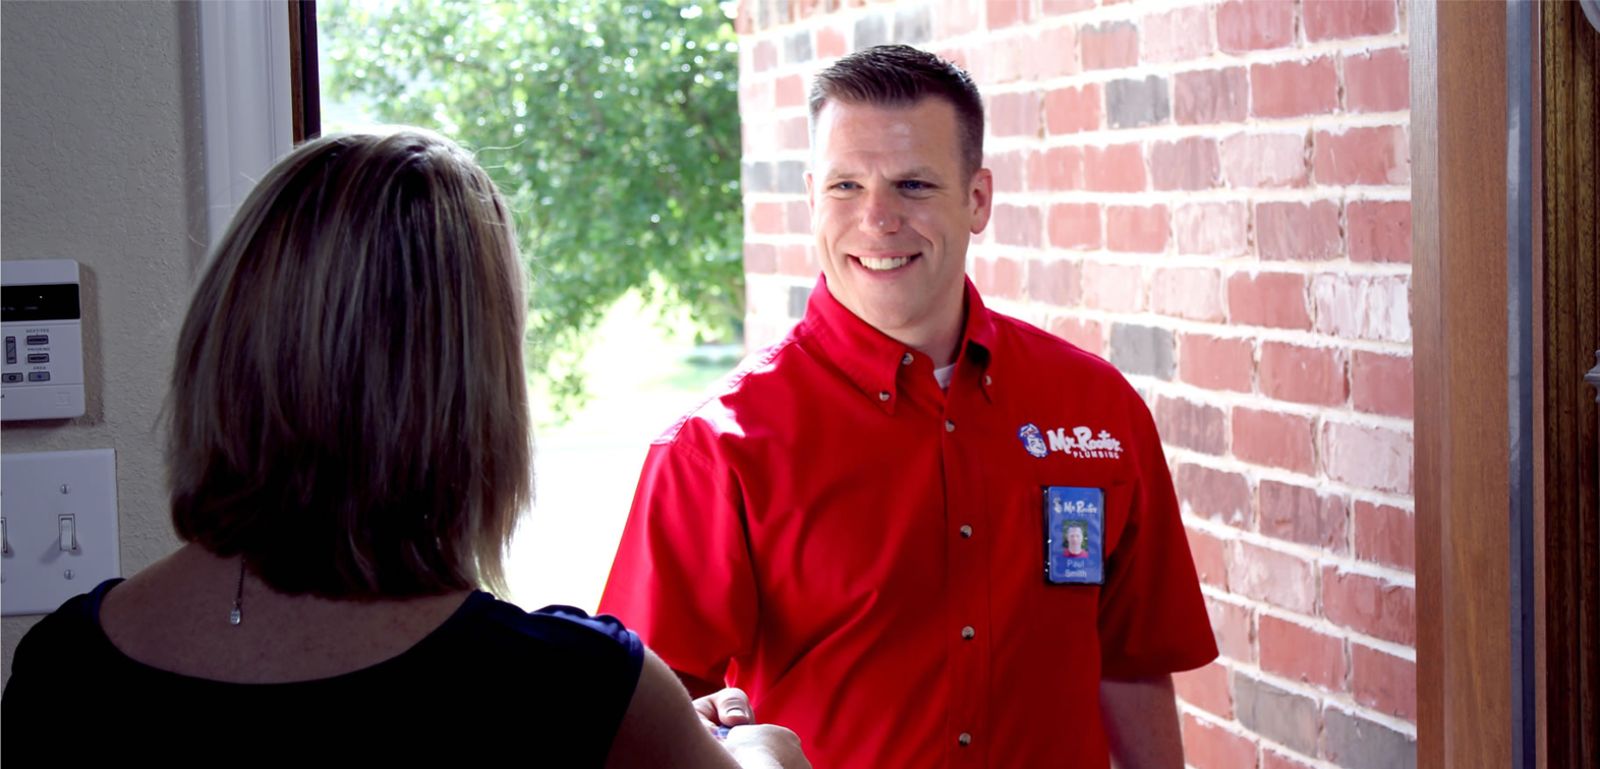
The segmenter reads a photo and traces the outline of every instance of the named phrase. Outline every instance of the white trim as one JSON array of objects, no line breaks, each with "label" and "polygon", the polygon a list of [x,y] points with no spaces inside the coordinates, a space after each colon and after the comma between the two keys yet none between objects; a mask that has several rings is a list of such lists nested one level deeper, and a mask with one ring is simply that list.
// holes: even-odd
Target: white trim
[{"label": "white trim", "polygon": [[269,168],[292,149],[292,105],[288,6],[280,0],[254,0],[247,2],[206,2],[198,4],[202,72],[208,244],[215,247],[238,206]]}]

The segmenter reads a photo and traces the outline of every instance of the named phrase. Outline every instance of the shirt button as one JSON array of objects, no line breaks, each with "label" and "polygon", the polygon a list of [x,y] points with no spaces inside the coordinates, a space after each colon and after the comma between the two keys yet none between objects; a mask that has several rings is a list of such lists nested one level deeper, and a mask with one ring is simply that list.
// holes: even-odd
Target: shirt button
[{"label": "shirt button", "polygon": [[914,357],[912,353],[908,352],[903,355],[903,356],[901,361],[902,365],[908,366],[913,363]]},{"label": "shirt button", "polygon": [[958,744],[962,746],[969,746],[972,740],[972,736],[968,733],[962,732],[964,733],[959,734],[957,740]]},{"label": "shirt button", "polygon": [[956,429],[955,422],[947,420],[945,423],[945,428],[947,432],[952,432]]},{"label": "shirt button", "polygon": [[964,538],[971,538],[973,530],[970,525],[962,525],[959,529],[960,536]]},{"label": "shirt button", "polygon": [[988,375],[984,375],[984,382],[985,386],[992,385],[992,378]]},{"label": "shirt button", "polygon": [[969,640],[975,637],[975,629],[971,626],[964,626],[961,630],[961,637],[965,640]]},{"label": "shirt button", "polygon": [[879,394],[880,401],[886,402],[890,400],[891,394],[887,391],[881,391]]}]

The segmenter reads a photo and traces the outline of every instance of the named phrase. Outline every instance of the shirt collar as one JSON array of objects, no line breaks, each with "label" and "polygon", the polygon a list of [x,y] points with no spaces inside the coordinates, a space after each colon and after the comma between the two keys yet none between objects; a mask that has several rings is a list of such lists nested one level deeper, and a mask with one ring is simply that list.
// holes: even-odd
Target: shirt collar
[{"label": "shirt collar", "polygon": [[[907,356],[916,354],[913,349],[874,328],[841,304],[829,291],[825,276],[820,276],[809,298],[805,315],[798,328],[802,336],[817,340],[816,353],[834,363],[865,396],[877,401],[887,411],[892,413],[894,404],[898,400],[899,378]],[[976,365],[983,369],[987,368],[994,345],[996,323],[969,278],[965,283],[965,322],[957,372],[959,378],[961,366]]]}]

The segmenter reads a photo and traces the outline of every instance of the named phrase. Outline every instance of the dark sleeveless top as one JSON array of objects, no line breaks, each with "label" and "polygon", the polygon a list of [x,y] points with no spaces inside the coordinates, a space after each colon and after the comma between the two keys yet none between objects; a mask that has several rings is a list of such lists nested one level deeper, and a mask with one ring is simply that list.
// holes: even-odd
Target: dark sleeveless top
[{"label": "dark sleeveless top", "polygon": [[118,760],[144,755],[166,762],[220,764],[298,761],[321,764],[333,757],[409,764],[502,756],[522,766],[602,767],[642,670],[643,647],[637,636],[608,615],[592,618],[572,607],[552,606],[533,613],[475,591],[447,621],[407,651],[376,665],[330,678],[291,683],[259,684],[226,683],[176,674],[137,662],[116,650],[99,625],[99,610],[104,597],[120,580],[110,580],[72,599],[29,631],[19,643],[0,707],[0,763],[103,757]]}]

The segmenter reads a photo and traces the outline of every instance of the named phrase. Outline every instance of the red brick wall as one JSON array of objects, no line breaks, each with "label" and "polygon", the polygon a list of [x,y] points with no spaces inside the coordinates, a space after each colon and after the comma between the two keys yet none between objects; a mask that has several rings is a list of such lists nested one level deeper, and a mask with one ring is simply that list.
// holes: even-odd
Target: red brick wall
[{"label": "red brick wall", "polygon": [[1189,763],[1204,768],[1414,765],[1415,664],[1407,36],[1404,4],[1391,0],[1200,1],[1184,5],[1103,0],[909,0],[866,4],[839,0],[743,0],[739,14],[749,310],[747,332],[752,346],[775,341],[797,318],[816,273],[801,178],[807,158],[805,95],[812,71],[839,55],[878,42],[907,42],[947,56],[972,71],[988,101],[987,159],[997,181],[995,217],[973,248],[969,272],[992,304],[1109,359],[1146,395],[1163,434],[1223,659],[1177,679]]}]

